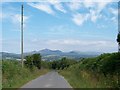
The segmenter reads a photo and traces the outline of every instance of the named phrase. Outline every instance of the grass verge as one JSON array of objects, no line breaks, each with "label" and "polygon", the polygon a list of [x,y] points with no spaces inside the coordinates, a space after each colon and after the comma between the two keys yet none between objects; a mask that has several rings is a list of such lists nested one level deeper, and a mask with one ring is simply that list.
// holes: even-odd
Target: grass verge
[{"label": "grass verge", "polygon": [[2,88],[18,88],[30,81],[40,76],[41,75],[45,74],[50,71],[47,69],[38,70],[38,69],[34,67],[32,70],[29,69],[25,67],[23,68],[21,68],[21,66],[20,62],[13,60],[3,60],[2,65]]},{"label": "grass verge", "polygon": [[114,53],[110,54],[103,54],[99,56],[94,58],[90,58],[84,59],[80,61],[76,64],[69,66],[69,67],[59,71],[60,74],[65,77],[73,88],[120,88],[120,53]]}]

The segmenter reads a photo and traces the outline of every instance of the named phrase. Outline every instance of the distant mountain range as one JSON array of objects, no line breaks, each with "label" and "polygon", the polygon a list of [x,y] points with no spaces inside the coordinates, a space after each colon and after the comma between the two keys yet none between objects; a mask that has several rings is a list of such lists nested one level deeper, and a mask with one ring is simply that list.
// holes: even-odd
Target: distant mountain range
[{"label": "distant mountain range", "polygon": [[[77,51],[63,52],[59,50],[53,50],[47,49],[43,49],[43,50],[28,52],[24,53],[24,56],[31,55],[36,53],[40,53],[42,56],[42,60],[52,61],[55,60],[61,59],[63,57],[72,58],[77,60],[81,58],[83,58],[94,57],[99,55],[102,53],[96,52],[81,52]],[[10,53],[4,52],[0,52],[0,56],[1,55],[3,59],[20,59],[21,57],[21,55],[20,54]]]}]

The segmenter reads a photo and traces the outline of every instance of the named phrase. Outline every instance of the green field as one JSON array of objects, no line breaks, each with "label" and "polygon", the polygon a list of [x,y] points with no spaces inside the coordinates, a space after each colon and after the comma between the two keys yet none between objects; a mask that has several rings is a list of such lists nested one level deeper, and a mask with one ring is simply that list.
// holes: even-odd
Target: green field
[{"label": "green field", "polygon": [[73,88],[120,88],[120,53],[114,53],[110,54],[103,54],[97,57],[93,58],[91,58],[83,59],[76,64],[69,66],[69,67],[62,70],[59,70],[59,73],[65,77]]}]

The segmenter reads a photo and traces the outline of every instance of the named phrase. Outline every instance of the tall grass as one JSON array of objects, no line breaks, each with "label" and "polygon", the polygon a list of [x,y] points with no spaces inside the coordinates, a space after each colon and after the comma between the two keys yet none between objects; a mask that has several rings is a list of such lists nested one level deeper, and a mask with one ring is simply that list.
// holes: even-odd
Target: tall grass
[{"label": "tall grass", "polygon": [[15,60],[3,60],[2,65],[2,88],[18,88],[20,87],[29,81],[39,76],[48,72],[50,70],[45,69],[39,70],[36,68],[35,67],[31,70],[25,67],[23,68],[21,68],[21,66],[20,62],[19,62]]},{"label": "tall grass", "polygon": [[95,58],[91,58],[85,59],[76,64],[73,65],[68,68],[67,68],[63,70],[59,71],[59,73],[65,77],[74,89],[75,88],[120,88],[120,53],[114,53],[112,54],[106,54],[100,55],[100,56]]}]

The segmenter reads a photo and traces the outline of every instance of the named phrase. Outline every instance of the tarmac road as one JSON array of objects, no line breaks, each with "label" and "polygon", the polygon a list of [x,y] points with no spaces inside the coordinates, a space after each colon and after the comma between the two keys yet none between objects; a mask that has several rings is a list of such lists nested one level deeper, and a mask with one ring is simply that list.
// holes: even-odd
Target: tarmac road
[{"label": "tarmac road", "polygon": [[53,71],[52,71],[48,73],[33,80],[29,82],[20,88],[72,88],[69,84],[64,78],[64,77],[61,76],[57,73],[59,72]]}]

